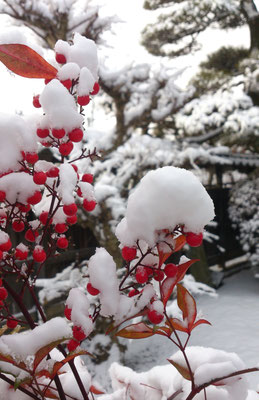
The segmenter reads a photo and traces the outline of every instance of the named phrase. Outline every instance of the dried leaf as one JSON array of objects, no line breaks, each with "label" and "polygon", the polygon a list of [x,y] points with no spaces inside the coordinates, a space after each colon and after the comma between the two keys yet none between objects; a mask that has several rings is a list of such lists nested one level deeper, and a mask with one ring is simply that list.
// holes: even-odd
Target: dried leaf
[{"label": "dried leaf", "polygon": [[16,74],[24,77],[31,78],[37,78],[52,79],[56,77],[57,73],[57,69],[50,64],[42,57],[36,52],[28,46],[21,44],[0,44],[0,61],[10,70]]},{"label": "dried leaf", "polygon": [[174,361],[170,359],[168,359],[168,360],[178,371],[181,375],[183,377],[187,380],[191,381],[191,376],[189,370],[185,367],[184,367],[178,363],[177,363]]}]

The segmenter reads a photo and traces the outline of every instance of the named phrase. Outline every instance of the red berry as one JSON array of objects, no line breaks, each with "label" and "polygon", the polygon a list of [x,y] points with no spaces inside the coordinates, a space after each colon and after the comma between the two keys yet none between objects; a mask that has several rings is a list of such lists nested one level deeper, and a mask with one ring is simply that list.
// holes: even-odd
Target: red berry
[{"label": "red berry", "polygon": [[22,204],[17,204],[17,206],[22,213],[28,213],[31,209],[31,208],[30,204],[24,204],[26,205]]},{"label": "red berry", "polygon": [[59,168],[57,167],[53,167],[49,169],[46,174],[47,174],[47,177],[53,178],[58,177],[59,173]]},{"label": "red berry", "polygon": [[67,205],[63,205],[63,209],[64,213],[68,216],[71,216],[77,213],[77,207],[75,203],[74,203]]},{"label": "red berry", "polygon": [[164,278],[164,272],[161,270],[155,270],[154,273],[154,279],[157,281],[162,281]]},{"label": "red berry", "polygon": [[35,191],[33,195],[26,199],[28,200],[26,200],[29,204],[33,205],[37,204],[41,201],[42,197],[42,195],[40,191]]},{"label": "red berry", "polygon": [[148,274],[145,268],[146,267],[139,266],[138,268],[137,266],[135,277],[137,282],[141,284],[143,284],[147,282],[148,280]]},{"label": "red berry", "polygon": [[36,238],[40,235],[39,234],[37,230],[28,229],[25,234],[25,239],[30,242],[35,242]]},{"label": "red berry", "polygon": [[35,95],[34,97],[33,95],[33,106],[36,108],[41,108],[41,105],[39,99],[39,95]]},{"label": "red berry", "polygon": [[[0,249],[0,260],[4,259],[3,258],[3,253]],[[1,285],[0,286],[2,285],[2,279],[1,281]]]},{"label": "red berry", "polygon": [[66,305],[64,310],[64,314],[67,319],[70,320],[71,320],[71,315],[72,309],[70,308]]},{"label": "red berry", "polygon": [[55,139],[60,139],[64,137],[65,135],[65,131],[62,127],[62,129],[54,129],[56,128],[52,129],[52,133],[53,137],[57,138]]},{"label": "red berry", "polygon": [[129,293],[128,292],[128,297],[133,297],[141,292],[139,292],[139,291],[135,289],[131,289]]},{"label": "red berry", "polygon": [[151,268],[147,266],[145,266],[146,271],[148,275],[149,276],[153,276],[154,272],[155,271]]},{"label": "red berry", "polygon": [[89,201],[86,199],[84,199],[83,202],[83,208],[87,211],[89,212],[94,210],[96,206],[96,202],[94,200],[90,201]]},{"label": "red berry", "polygon": [[55,57],[57,62],[61,64],[65,64],[66,63],[66,59],[65,55],[60,53],[56,53]]},{"label": "red berry", "polygon": [[0,191],[0,202],[1,202],[5,201],[6,197],[6,193],[4,191]]},{"label": "red berry", "polygon": [[196,234],[192,232],[187,232],[186,234],[185,232],[186,240],[187,244],[188,244],[192,247],[197,247],[201,245],[203,240],[203,234],[201,233]]},{"label": "red berry", "polygon": [[9,329],[13,329],[18,325],[18,321],[17,321],[13,319],[8,319],[6,323],[6,324]]},{"label": "red berry", "polygon": [[87,95],[83,96],[78,96],[77,100],[79,105],[84,106],[88,105],[90,101],[90,97]]},{"label": "red berry", "polygon": [[158,324],[161,323],[164,317],[163,314],[158,313],[156,310],[149,310],[147,314],[147,316],[150,322],[154,324]]},{"label": "red berry", "polygon": [[80,188],[78,188],[77,190],[77,194],[80,198],[81,197],[83,196],[82,192]]},{"label": "red berry", "polygon": [[[39,217],[39,221],[43,224],[41,225],[46,225],[48,219],[49,213],[47,211],[43,211],[40,215]],[[50,225],[52,222],[52,217],[49,222]]]},{"label": "red berry", "polygon": [[51,147],[51,142],[47,141],[42,141],[41,144],[42,146],[47,147],[45,148]]},{"label": "red berry", "polygon": [[170,263],[166,265],[164,269],[164,272],[167,277],[175,277],[177,273],[178,269],[177,265],[173,264],[174,263]]},{"label": "red berry", "polygon": [[88,293],[92,295],[93,296],[95,296],[99,294],[100,292],[99,290],[92,286],[90,282],[87,284],[86,290],[87,288]]},{"label": "red berry", "polygon": [[80,179],[84,182],[86,182],[92,184],[93,180],[93,175],[91,174],[83,174],[82,178]]},{"label": "red berry", "polygon": [[26,153],[25,155],[25,159],[28,163],[33,164],[35,164],[38,160],[39,158],[37,153]]},{"label": "red berry", "polygon": [[46,259],[46,254],[44,250],[41,246],[36,246],[34,250],[33,251],[33,255],[32,253],[34,261],[41,263],[45,261]]},{"label": "red berry", "polygon": [[68,228],[66,224],[62,223],[59,223],[55,225],[55,230],[56,232],[61,234],[67,231]]},{"label": "red berry", "polygon": [[48,137],[49,133],[49,130],[47,128],[43,129],[42,128],[38,128],[36,132],[38,137],[40,138],[44,138]]},{"label": "red berry", "polygon": [[16,232],[22,232],[24,230],[24,226],[25,226],[23,221],[19,220],[14,220],[12,224],[12,229]]},{"label": "red berry", "polygon": [[7,290],[3,287],[0,287],[0,300],[2,301],[6,299],[8,295],[8,294]]},{"label": "red berry", "polygon": [[80,142],[82,140],[83,136],[83,131],[79,128],[77,128],[73,130],[68,134],[70,140],[73,142]]},{"label": "red berry", "polygon": [[47,176],[45,172],[41,171],[39,172],[35,172],[33,176],[33,180],[35,184],[41,185],[45,184],[46,180],[47,180]]},{"label": "red berry", "polygon": [[66,224],[73,225],[77,223],[77,215],[75,215],[67,217],[66,222],[68,223]]},{"label": "red berry", "polygon": [[80,326],[74,326],[72,330],[73,331],[73,335],[74,339],[75,339],[79,341],[85,340],[86,336],[84,332]]},{"label": "red berry", "polygon": [[28,255],[28,251],[27,250],[25,251],[20,250],[22,249],[16,248],[15,253],[15,258],[19,260],[23,260],[27,259]]},{"label": "red berry", "polygon": [[76,172],[78,172],[78,168],[75,164],[71,164],[73,168],[75,171]]},{"label": "red berry", "polygon": [[132,261],[136,256],[137,252],[136,248],[124,246],[122,250],[122,256],[125,261]]},{"label": "red berry", "polygon": [[78,341],[71,339],[67,344],[68,351],[71,352],[75,350],[80,344]]},{"label": "red berry", "polygon": [[72,87],[72,80],[70,79],[65,79],[67,80],[62,80],[61,82],[65,88],[66,87],[68,90]]},{"label": "red berry", "polygon": [[92,92],[89,94],[94,95],[98,94],[98,93],[100,89],[99,83],[98,82],[94,82],[96,83],[94,84]]},{"label": "red berry", "polygon": [[73,147],[74,147],[72,142],[70,140],[69,142],[63,143],[59,146],[59,151],[62,156],[66,156],[70,154],[73,149]]},{"label": "red berry", "polygon": [[64,237],[60,237],[59,239],[58,237],[57,243],[57,247],[61,249],[66,249],[68,246],[68,240]]},{"label": "red berry", "polygon": [[0,277],[0,286],[2,286],[2,279]]},{"label": "red berry", "polygon": [[0,244],[0,249],[2,252],[6,252],[10,250],[12,246],[11,240],[9,239],[5,242]]}]

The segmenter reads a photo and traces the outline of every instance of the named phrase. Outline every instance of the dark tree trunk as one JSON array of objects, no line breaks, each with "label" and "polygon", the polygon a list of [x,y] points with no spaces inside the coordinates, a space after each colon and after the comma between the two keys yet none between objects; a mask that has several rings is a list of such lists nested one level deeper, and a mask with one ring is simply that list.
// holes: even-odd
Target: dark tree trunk
[{"label": "dark tree trunk", "polygon": [[259,49],[259,13],[255,4],[253,0],[242,0],[241,3],[241,9],[247,21],[249,27],[250,33],[250,51],[258,51]]}]

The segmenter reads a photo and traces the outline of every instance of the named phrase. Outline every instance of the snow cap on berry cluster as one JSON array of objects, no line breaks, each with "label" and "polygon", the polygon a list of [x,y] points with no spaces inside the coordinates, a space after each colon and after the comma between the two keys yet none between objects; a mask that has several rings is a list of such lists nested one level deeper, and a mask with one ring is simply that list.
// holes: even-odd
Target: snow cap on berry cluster
[{"label": "snow cap on berry cluster", "polygon": [[32,176],[24,172],[18,172],[16,173],[11,173],[0,178],[0,190],[5,191],[6,195],[6,199],[11,203],[15,203],[17,201],[23,204],[27,204],[27,199],[31,196],[38,190],[38,186],[33,181]]},{"label": "snow cap on berry cluster", "polygon": [[68,163],[65,163],[60,165],[60,174],[59,172],[60,183],[57,190],[60,197],[61,197],[64,204],[70,204],[74,203],[74,198],[73,193],[75,189],[75,187],[77,183],[77,174],[74,169],[72,165]]},{"label": "snow cap on berry cluster", "polygon": [[22,166],[18,163],[23,160],[22,159],[21,151],[34,152],[37,148],[36,141],[33,134],[32,130],[31,125],[26,123],[20,116],[15,115],[11,115],[0,113],[0,138],[1,142],[0,151],[0,173],[4,173],[13,170],[20,170]]},{"label": "snow cap on berry cluster", "polygon": [[89,316],[90,303],[86,295],[82,291],[82,290],[78,288],[74,288],[70,290],[69,295],[67,299],[66,304],[71,310],[71,320],[75,326],[80,326],[84,332],[86,336],[89,336],[93,329],[93,324],[92,320]]},{"label": "snow cap on berry cluster", "polygon": [[0,231],[0,244],[2,244],[8,242],[9,238],[9,236],[6,232],[2,231]]},{"label": "snow cap on berry cluster", "polygon": [[100,291],[99,297],[101,304],[101,308],[100,315],[107,317],[115,314],[117,310],[120,296],[119,291],[119,285],[116,273],[116,265],[111,255],[103,248],[97,248],[95,253],[90,259],[88,265],[89,274],[89,278],[91,285]]},{"label": "snow cap on berry cluster", "polygon": [[118,225],[116,231],[116,235],[122,244],[128,246],[132,246],[139,239],[145,240],[150,246],[154,246],[156,241],[155,234],[157,230],[167,229],[172,230],[178,225],[184,225],[185,231],[190,231],[196,233],[202,232],[204,226],[210,222],[214,217],[214,206],[212,201],[205,189],[198,179],[192,172],[179,168],[169,166],[150,171],[144,176],[135,190],[129,197],[125,218]]},{"label": "snow cap on berry cluster", "polygon": [[73,96],[69,92],[62,84],[61,82],[56,79],[54,79],[46,85],[39,99],[41,105],[45,114],[40,121],[40,126],[45,127],[47,126],[51,128],[60,129],[64,129],[68,132],[76,128],[81,127],[83,120],[83,116],[78,113],[75,101]]}]

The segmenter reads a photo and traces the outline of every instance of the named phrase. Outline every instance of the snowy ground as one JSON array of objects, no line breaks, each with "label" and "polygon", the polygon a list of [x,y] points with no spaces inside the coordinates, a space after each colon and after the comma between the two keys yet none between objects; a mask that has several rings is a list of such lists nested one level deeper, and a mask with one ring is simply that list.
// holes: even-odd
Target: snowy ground
[{"label": "snowy ground", "polygon": [[[216,348],[232,352],[236,352],[243,360],[248,367],[256,366],[259,361],[259,309],[258,305],[259,295],[259,280],[255,280],[250,270],[245,270],[229,278],[225,279],[224,284],[218,291],[218,297],[215,298],[204,295],[197,299],[198,310],[212,323],[212,326],[201,325],[194,330],[190,344]],[[137,340],[131,342],[125,355],[125,365],[131,367],[136,371],[145,371],[156,365],[166,364],[166,359],[177,350],[169,341],[162,337],[152,337],[152,338]],[[96,378],[107,388],[108,384],[107,368],[109,367],[109,363],[117,360],[118,354],[115,349],[108,363],[98,365]],[[251,388],[256,389],[259,384],[259,373],[247,374],[251,384]]]}]

